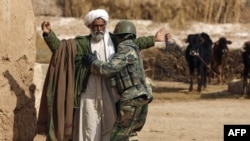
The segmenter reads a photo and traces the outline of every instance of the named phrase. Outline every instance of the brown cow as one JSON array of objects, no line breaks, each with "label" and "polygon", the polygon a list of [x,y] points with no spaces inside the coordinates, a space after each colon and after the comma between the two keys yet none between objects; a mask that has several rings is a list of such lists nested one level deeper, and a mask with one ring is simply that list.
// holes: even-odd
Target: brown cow
[{"label": "brown cow", "polygon": [[223,82],[224,84],[225,82],[225,76],[224,71],[227,63],[229,52],[228,44],[232,44],[232,41],[228,40],[224,37],[220,37],[219,40],[214,43],[213,50],[213,59],[211,65],[212,71],[215,72],[215,76],[217,79],[219,84]]}]

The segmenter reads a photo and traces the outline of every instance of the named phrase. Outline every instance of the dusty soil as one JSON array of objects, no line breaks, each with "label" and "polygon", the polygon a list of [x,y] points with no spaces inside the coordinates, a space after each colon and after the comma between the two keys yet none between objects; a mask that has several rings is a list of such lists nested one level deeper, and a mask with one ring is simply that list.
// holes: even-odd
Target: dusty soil
[{"label": "dusty soil", "polygon": [[223,141],[223,128],[225,124],[250,124],[250,116],[249,109],[250,103],[248,99],[242,99],[239,94],[232,94],[227,92],[227,85],[209,85],[207,89],[200,95],[193,93],[192,94],[188,93],[188,83],[164,82],[157,82],[157,92],[154,92],[154,101],[150,104],[149,108],[149,112],[146,124],[143,129],[139,134],[140,140],[145,141],[152,141],[150,140],[161,141],[165,140],[172,141]]},{"label": "dusty soil", "polygon": [[[249,111],[250,103],[249,99],[244,99],[240,98],[240,94],[232,94],[227,92],[227,85],[208,85],[208,88],[199,95],[195,93],[188,93],[188,84],[179,82],[155,81],[154,93],[154,98],[153,102],[149,105],[149,111],[147,121],[142,131],[138,134],[141,141],[188,141],[223,141],[223,128],[225,124],[250,124],[250,113]],[[45,141],[45,138],[41,136],[37,136],[34,141]]]}]

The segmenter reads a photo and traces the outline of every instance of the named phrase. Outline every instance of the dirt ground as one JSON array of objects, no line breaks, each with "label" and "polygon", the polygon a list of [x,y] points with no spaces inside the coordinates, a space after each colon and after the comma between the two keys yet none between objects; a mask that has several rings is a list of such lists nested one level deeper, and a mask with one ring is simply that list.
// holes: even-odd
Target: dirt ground
[{"label": "dirt ground", "polygon": [[[239,94],[232,94],[227,92],[227,85],[208,85],[207,89],[203,91],[201,95],[194,93],[188,93],[188,83],[160,81],[155,81],[154,93],[154,98],[153,102],[149,105],[149,111],[147,121],[142,131],[138,135],[140,141],[222,141],[224,133],[223,134],[225,124],[250,124],[250,113],[249,111],[250,103],[249,99],[242,99]],[[41,136],[36,136],[35,141],[45,141],[45,138]]]},{"label": "dirt ground", "polygon": [[249,108],[250,104],[249,99],[242,99],[239,94],[231,94],[227,92],[227,85],[209,85],[207,89],[200,95],[194,93],[190,94],[186,92],[188,92],[188,84],[183,83],[169,82],[156,82],[157,84],[156,92],[154,94],[154,101],[150,104],[149,108],[149,112],[146,124],[143,129],[139,134],[140,141],[153,141],[151,140],[160,141],[166,140],[169,141],[223,141],[224,132],[224,124],[250,124],[250,117]]}]

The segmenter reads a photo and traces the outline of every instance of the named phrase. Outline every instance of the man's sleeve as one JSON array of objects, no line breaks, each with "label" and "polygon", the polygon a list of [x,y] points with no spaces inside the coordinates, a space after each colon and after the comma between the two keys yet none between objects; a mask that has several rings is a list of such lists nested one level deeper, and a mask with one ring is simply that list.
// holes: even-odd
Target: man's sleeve
[{"label": "man's sleeve", "polygon": [[134,43],[138,46],[140,50],[149,48],[154,46],[155,44],[154,40],[154,36],[149,36],[147,37],[139,37],[134,40]]},{"label": "man's sleeve", "polygon": [[57,37],[55,33],[51,30],[49,34],[48,35],[44,35],[43,37],[50,50],[53,52],[59,47],[60,41]]}]

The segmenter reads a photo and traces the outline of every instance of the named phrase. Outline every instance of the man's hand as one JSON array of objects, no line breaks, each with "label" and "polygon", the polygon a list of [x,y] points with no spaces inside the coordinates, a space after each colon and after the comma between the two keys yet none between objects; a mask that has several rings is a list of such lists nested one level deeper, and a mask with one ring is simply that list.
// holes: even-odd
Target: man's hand
[{"label": "man's hand", "polygon": [[90,66],[91,65],[93,61],[97,60],[97,57],[96,52],[95,50],[94,54],[84,54],[83,57],[83,64],[88,65],[86,66]]},{"label": "man's hand", "polygon": [[43,21],[41,25],[41,30],[42,28],[43,33],[48,34],[49,34],[49,33],[51,29],[50,23],[47,21]]},{"label": "man's hand", "polygon": [[165,32],[163,28],[162,28],[156,32],[155,37],[155,42],[166,42],[171,38],[171,34]]}]

